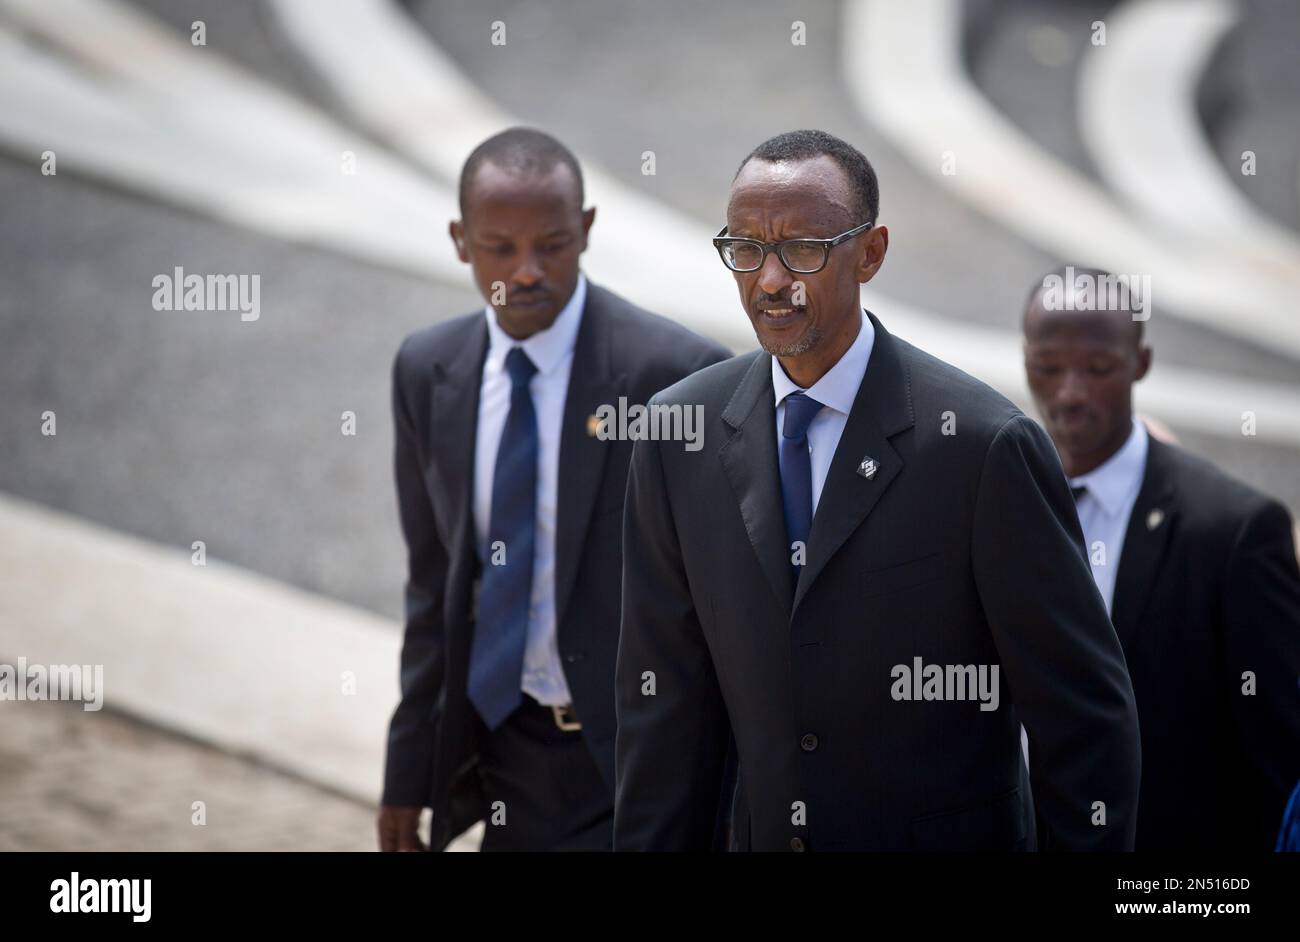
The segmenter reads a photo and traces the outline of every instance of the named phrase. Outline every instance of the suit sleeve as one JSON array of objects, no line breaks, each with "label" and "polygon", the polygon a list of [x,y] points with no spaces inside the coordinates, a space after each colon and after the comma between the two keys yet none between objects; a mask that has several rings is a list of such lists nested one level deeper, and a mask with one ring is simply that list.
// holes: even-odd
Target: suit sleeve
[{"label": "suit sleeve", "polygon": [[616,798],[614,838],[615,850],[710,850],[713,840],[730,728],[712,662],[688,586],[657,441],[637,440],[631,461],[624,522],[622,621],[616,671]]},{"label": "suit sleeve", "polygon": [[[1300,581],[1290,515],[1282,505],[1271,500],[1245,521],[1231,553],[1226,584],[1223,645],[1227,687],[1235,724],[1246,758],[1253,767],[1240,770],[1256,781],[1261,807],[1241,810],[1258,818],[1263,848],[1273,845],[1287,798],[1300,779],[1300,639]],[[1249,670],[1254,676],[1254,692],[1248,694],[1243,674]]]},{"label": "suit sleeve", "polygon": [[[1040,850],[1105,851],[1133,849],[1140,770],[1140,742],[1135,702],[1122,649],[1090,572],[1077,515],[1056,453],[1044,430],[1022,414],[1006,421],[988,448],[976,498],[972,564],[985,613],[1001,660],[1002,672],[1028,736],[1031,784],[1039,825]],[[1104,802],[1105,825],[1100,824],[1095,802]]]},{"label": "suit sleeve", "polygon": [[404,399],[400,351],[393,367],[392,398],[395,437],[394,470],[400,520],[408,557],[408,572],[404,594],[405,621],[400,661],[400,701],[390,722],[382,803],[422,807],[429,803],[436,724],[433,714],[442,688],[444,667],[443,597],[447,568],[447,553],[436,531],[432,506],[425,488],[412,417]]}]

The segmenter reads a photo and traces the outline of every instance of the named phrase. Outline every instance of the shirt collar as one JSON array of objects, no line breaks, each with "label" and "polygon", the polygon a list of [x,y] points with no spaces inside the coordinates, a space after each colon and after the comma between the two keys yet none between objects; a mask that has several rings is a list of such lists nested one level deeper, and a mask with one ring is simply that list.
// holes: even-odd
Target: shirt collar
[{"label": "shirt collar", "polygon": [[1088,492],[1097,502],[1106,516],[1111,517],[1119,513],[1140,489],[1144,474],[1149,442],[1147,430],[1135,415],[1132,419],[1132,429],[1124,445],[1106,461],[1095,469],[1083,475],[1069,479],[1070,486],[1084,485],[1088,488]]},{"label": "shirt collar", "polygon": [[574,291],[549,328],[536,333],[522,341],[510,337],[499,325],[495,309],[489,304],[484,308],[489,334],[489,359],[495,368],[502,368],[507,353],[515,346],[521,346],[540,374],[545,375],[557,367],[567,354],[573,351],[584,308],[587,291],[585,275],[580,271]]},{"label": "shirt collar", "polygon": [[830,369],[811,387],[805,391],[791,380],[775,355],[771,359],[772,379],[775,397],[775,403],[778,407],[784,398],[794,392],[803,391],[811,398],[845,415],[850,413],[865,374],[874,343],[874,327],[864,311],[862,315],[862,325],[852,345]]}]

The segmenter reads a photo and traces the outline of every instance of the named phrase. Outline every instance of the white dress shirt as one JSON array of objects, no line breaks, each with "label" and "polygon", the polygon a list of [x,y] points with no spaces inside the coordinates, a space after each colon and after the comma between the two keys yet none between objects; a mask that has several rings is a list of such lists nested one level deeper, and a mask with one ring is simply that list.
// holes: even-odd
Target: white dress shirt
[{"label": "white dress shirt", "polygon": [[1104,599],[1109,613],[1111,608],[1118,570],[1130,516],[1143,482],[1148,449],[1148,434],[1141,421],[1133,417],[1131,431],[1123,446],[1101,465],[1086,474],[1070,479],[1070,487],[1086,486],[1088,491],[1079,498],[1076,505],[1094,580]]},{"label": "white dress shirt", "polygon": [[556,636],[555,558],[559,457],[562,420],[577,338],[587,291],[586,277],[580,272],[574,292],[551,326],[520,342],[508,336],[497,323],[496,312],[489,304],[485,310],[490,340],[482,375],[476,437],[473,512],[480,559],[487,559],[493,483],[497,454],[510,406],[512,381],[505,367],[506,356],[513,347],[520,346],[538,369],[530,381],[539,437],[534,562],[527,637],[521,689],[544,705],[566,705],[572,700],[560,660]]},{"label": "white dress shirt", "polygon": [[852,345],[831,368],[811,387],[805,390],[791,380],[775,355],[771,359],[772,378],[776,407],[776,432],[778,447],[781,438],[785,409],[784,398],[792,393],[800,391],[823,405],[808,427],[807,435],[809,444],[813,506],[814,516],[830,465],[865,374],[874,343],[874,326],[863,311],[861,328]]}]

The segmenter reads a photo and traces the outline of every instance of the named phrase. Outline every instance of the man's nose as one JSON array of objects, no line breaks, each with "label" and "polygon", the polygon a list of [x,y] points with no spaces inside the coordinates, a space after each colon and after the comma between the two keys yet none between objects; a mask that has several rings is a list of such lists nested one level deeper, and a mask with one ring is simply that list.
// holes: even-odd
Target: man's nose
[{"label": "man's nose", "polygon": [[1087,383],[1081,371],[1071,370],[1066,370],[1058,387],[1054,399],[1058,405],[1077,405],[1086,404],[1089,398]]},{"label": "man's nose", "polygon": [[527,253],[519,266],[512,275],[512,279],[517,286],[529,287],[541,281],[544,275],[543,271],[535,256],[531,253]]},{"label": "man's nose", "polygon": [[769,296],[776,296],[782,294],[791,282],[793,277],[780,260],[776,252],[772,250],[765,259],[763,265],[759,271],[758,287]]}]

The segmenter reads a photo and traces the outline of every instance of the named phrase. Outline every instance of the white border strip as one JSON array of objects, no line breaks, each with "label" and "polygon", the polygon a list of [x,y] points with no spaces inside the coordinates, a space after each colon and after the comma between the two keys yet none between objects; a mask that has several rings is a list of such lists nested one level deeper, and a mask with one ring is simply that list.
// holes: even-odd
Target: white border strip
[{"label": "white border strip", "polygon": [[[28,160],[37,174],[44,150],[54,151],[60,172],[83,173],[277,237],[322,246],[376,263],[446,279],[463,280],[463,269],[450,250],[444,230],[455,212],[455,196],[312,107],[243,72],[206,47],[195,47],[129,6],[108,0],[0,0],[0,144]],[[356,154],[356,175],[342,173],[345,151]],[[20,34],[37,36],[46,46],[29,45]]]},{"label": "white border strip", "polygon": [[[205,566],[192,565],[189,547],[168,547],[108,529],[13,496],[0,495],[0,657],[25,657],[30,664],[100,664],[104,667],[105,706],[255,758],[373,804],[380,794],[388,721],[397,702],[400,627],[386,619],[209,558]],[[355,694],[344,694],[345,671],[355,680]]]},{"label": "white border strip", "polygon": [[1196,87],[1216,48],[1239,20],[1237,5],[1226,0],[1128,0],[1110,13],[1109,41],[1104,54],[1086,56],[1079,73],[1078,124],[1095,166],[1110,185],[1156,224],[1179,230],[1186,238],[1220,246],[1229,241],[1240,254],[1250,253],[1254,266],[1300,285],[1300,239],[1258,210],[1225,175],[1196,111]]},{"label": "white border strip", "polygon": [[[1101,266],[1117,273],[1151,275],[1156,317],[1173,313],[1293,356],[1300,356],[1300,335],[1294,315],[1300,284],[1272,270],[1262,270],[1227,239],[1212,246],[1142,228],[1102,189],[1045,152],[988,102],[967,76],[960,53],[962,0],[918,0],[905,4],[881,0],[845,0],[842,59],[846,83],[866,119],[890,137],[928,181],[951,190],[981,212],[1070,263]],[[944,155],[955,156],[956,173],[943,174]],[[1104,47],[1090,50],[1090,54],[1110,54]]]}]

